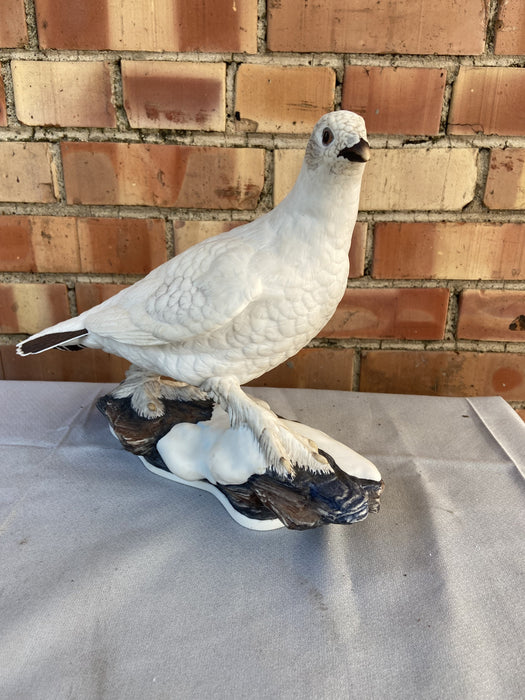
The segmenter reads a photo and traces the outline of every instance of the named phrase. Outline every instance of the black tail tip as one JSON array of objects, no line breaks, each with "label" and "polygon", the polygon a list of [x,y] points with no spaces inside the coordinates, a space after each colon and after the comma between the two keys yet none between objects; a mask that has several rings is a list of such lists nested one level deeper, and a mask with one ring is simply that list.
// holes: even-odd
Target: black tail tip
[{"label": "black tail tip", "polygon": [[[16,350],[18,355],[25,356],[33,354],[37,354],[46,350],[59,346],[72,340],[78,339],[88,334],[87,328],[74,331],[60,332],[51,333],[40,336],[36,338],[31,338],[18,344]],[[74,349],[79,349],[80,345],[76,344]]]}]

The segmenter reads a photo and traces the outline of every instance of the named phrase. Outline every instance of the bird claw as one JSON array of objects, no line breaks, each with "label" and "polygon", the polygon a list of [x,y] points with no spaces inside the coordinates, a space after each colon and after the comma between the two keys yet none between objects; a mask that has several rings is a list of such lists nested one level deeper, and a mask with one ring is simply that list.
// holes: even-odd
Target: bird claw
[{"label": "bird claw", "polygon": [[295,472],[293,468],[292,464],[289,460],[282,456],[279,460],[279,467],[291,476],[294,476]]},{"label": "bird claw", "polygon": [[162,402],[149,400],[145,405],[143,401],[139,402],[134,401],[135,396],[132,396],[131,403],[133,408],[142,418],[153,419],[162,417],[165,412],[165,408]]},{"label": "bird claw", "polygon": [[258,441],[266,455],[270,468],[282,476],[295,475],[294,465],[316,473],[333,471],[330,464],[326,458],[318,452],[318,447],[315,442],[291,430],[287,426],[283,425],[278,417],[274,415],[274,419],[277,423],[272,430],[265,431],[264,439]]}]

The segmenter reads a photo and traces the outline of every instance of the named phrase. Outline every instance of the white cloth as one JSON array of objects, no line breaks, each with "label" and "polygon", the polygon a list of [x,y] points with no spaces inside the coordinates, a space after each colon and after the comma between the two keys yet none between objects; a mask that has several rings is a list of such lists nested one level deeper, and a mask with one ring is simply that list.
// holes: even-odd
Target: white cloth
[{"label": "white cloth", "polygon": [[525,531],[525,426],[502,399],[437,398],[303,390],[252,389],[267,400],[276,412],[320,428],[370,458],[379,468],[386,484],[380,512],[352,526],[331,526],[304,532],[252,532],[237,525],[210,494],[171,483],[148,472],[136,457],[122,450],[92,403],[110,386],[72,383],[0,382],[0,697],[14,699],[173,698],[258,698],[518,699],[525,697],[524,633]]}]

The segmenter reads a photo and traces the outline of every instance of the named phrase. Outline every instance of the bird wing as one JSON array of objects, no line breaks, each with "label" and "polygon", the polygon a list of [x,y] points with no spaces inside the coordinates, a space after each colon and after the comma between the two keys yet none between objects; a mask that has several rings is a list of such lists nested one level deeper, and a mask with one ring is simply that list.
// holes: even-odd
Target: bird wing
[{"label": "bird wing", "polygon": [[224,234],[215,239],[210,239],[188,250],[152,271],[147,277],[86,314],[85,325],[89,331],[103,337],[108,337],[123,343],[135,345],[153,345],[182,342],[194,337],[209,334],[230,323],[241,314],[245,308],[262,293],[261,277],[257,273],[255,246]]}]

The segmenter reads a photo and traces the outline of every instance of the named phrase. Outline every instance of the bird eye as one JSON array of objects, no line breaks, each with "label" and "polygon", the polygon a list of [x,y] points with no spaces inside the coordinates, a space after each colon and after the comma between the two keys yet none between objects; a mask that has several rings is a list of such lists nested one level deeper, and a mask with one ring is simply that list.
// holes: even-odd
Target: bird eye
[{"label": "bird eye", "polygon": [[334,140],[334,135],[332,131],[328,128],[323,129],[322,137],[322,141],[323,145],[327,146],[328,145]]}]

